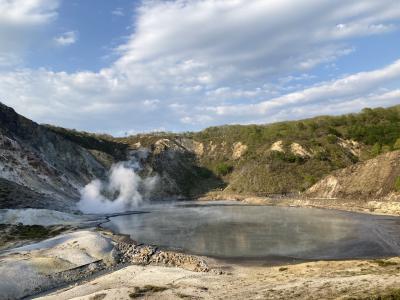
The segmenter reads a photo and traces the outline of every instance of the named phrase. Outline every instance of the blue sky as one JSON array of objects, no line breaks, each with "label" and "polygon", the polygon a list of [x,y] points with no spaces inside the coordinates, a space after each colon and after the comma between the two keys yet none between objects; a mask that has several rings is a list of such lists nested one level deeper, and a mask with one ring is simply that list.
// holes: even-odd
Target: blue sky
[{"label": "blue sky", "polygon": [[26,63],[29,68],[37,68],[44,67],[57,71],[62,71],[75,72],[85,70],[97,71],[108,66],[116,59],[116,55],[112,53],[114,48],[123,43],[132,31],[134,14],[135,8],[139,2],[137,1],[119,0],[114,1],[100,0],[89,0],[79,1],[70,0],[60,2],[57,19],[52,25],[47,28],[47,36],[59,36],[66,32],[76,32],[76,42],[65,47],[55,47],[53,40],[45,42],[38,47],[35,51],[29,52],[26,58]]},{"label": "blue sky", "polygon": [[198,130],[212,125],[262,123],[302,118],[323,114],[339,114],[359,111],[364,107],[390,106],[400,103],[400,3],[396,0],[363,0],[347,1],[309,0],[175,0],[165,1],[113,0],[0,0],[0,100],[35,121],[83,130],[121,135],[146,131],[169,130],[175,131]]}]

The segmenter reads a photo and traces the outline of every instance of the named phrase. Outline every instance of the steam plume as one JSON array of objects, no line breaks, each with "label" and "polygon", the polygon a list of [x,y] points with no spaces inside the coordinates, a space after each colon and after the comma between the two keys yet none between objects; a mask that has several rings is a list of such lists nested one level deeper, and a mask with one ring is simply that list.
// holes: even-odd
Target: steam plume
[{"label": "steam plume", "polygon": [[142,179],[135,171],[141,168],[136,158],[132,160],[115,164],[111,167],[108,179],[106,182],[101,181],[97,179],[86,185],[81,191],[81,198],[77,205],[80,210],[85,213],[109,213],[129,211],[142,203],[144,199],[154,188],[158,179],[157,176]]}]

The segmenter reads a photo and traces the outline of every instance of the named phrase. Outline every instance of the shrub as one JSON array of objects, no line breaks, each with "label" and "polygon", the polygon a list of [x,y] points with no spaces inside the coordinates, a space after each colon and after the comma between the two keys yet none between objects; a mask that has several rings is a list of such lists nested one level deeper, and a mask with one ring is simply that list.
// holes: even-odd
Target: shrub
[{"label": "shrub", "polygon": [[400,138],[398,138],[393,146],[393,149],[396,150],[400,150]]},{"label": "shrub", "polygon": [[197,172],[198,176],[199,176],[206,179],[209,178],[211,178],[213,174],[212,171],[208,170],[207,168],[195,167],[195,169]]},{"label": "shrub", "polygon": [[306,175],[305,174],[304,179],[307,185],[311,186],[312,185],[316,183],[317,181],[316,177],[313,175]]},{"label": "shrub", "polygon": [[322,150],[318,151],[317,152],[315,155],[315,158],[321,161],[327,161],[329,160],[329,156],[328,153]]},{"label": "shrub", "polygon": [[328,127],[327,131],[329,135],[333,135],[339,137],[343,136],[342,135],[338,130],[332,127]]},{"label": "shrub", "polygon": [[382,149],[381,145],[377,143],[375,143],[372,148],[371,150],[371,154],[374,156],[376,156],[380,154]]},{"label": "shrub", "polygon": [[400,192],[400,176],[398,176],[395,180],[395,186],[394,184],[395,191]]},{"label": "shrub", "polygon": [[393,149],[388,145],[383,145],[381,149],[381,153],[386,153],[391,151]]},{"label": "shrub", "polygon": [[234,167],[226,163],[222,162],[216,165],[216,173],[220,176],[224,176],[232,172]]},{"label": "shrub", "polygon": [[337,137],[336,135],[330,134],[326,136],[328,143],[333,144],[335,144],[336,143],[338,138]]}]

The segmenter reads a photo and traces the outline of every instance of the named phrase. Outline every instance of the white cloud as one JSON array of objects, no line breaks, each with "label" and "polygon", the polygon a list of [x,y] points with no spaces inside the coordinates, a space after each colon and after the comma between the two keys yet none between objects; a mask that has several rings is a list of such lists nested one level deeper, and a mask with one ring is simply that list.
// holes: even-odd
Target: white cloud
[{"label": "white cloud", "polygon": [[0,0],[0,24],[4,25],[25,26],[34,26],[39,24],[43,24],[47,23],[57,17],[57,13],[56,10],[59,4],[59,0]]},{"label": "white cloud", "polygon": [[[400,101],[400,99],[392,96],[398,95],[397,91],[387,92],[380,95],[370,95],[371,92],[378,90],[385,84],[400,80],[400,60],[399,60],[384,68],[368,72],[362,72],[316,86],[261,102],[254,104],[246,104],[232,105],[213,107],[206,107],[205,110],[223,116],[238,116],[243,117],[247,116],[252,118],[257,117],[270,117],[280,111],[290,110],[292,106],[305,108],[310,105],[315,105],[324,108],[327,104],[336,105],[343,105],[349,102],[355,101],[360,102],[364,96],[363,104],[368,105],[383,105],[381,102],[385,100],[390,100],[387,104],[394,104]],[[380,99],[380,102],[376,101]]]},{"label": "white cloud", "polygon": [[[295,0],[253,1],[194,0],[158,1],[146,1],[138,9],[133,32],[126,43],[118,47],[119,58],[112,65],[97,72],[81,72],[71,73],[24,69],[0,73],[0,99],[24,114],[38,121],[89,130],[123,132],[125,128],[134,128],[138,131],[149,131],[155,128],[165,128],[169,130],[194,129],[214,124],[260,122],[319,114],[325,107],[331,107],[333,112],[350,111],[362,104],[366,106],[396,103],[389,90],[375,94],[379,89],[400,78],[399,61],[381,70],[360,73],[307,88],[309,77],[300,75],[306,72],[315,80],[311,72],[318,65],[334,62],[356,50],[351,43],[353,38],[386,33],[397,29],[396,25],[400,18],[400,7],[396,1],[390,0],[323,1],[319,0],[299,1]],[[48,23],[54,16],[46,14]]]},{"label": "white cloud", "polygon": [[66,46],[71,45],[77,42],[78,36],[76,31],[68,31],[53,39],[58,46]]},{"label": "white cloud", "polygon": [[[167,64],[172,62],[175,67],[185,67],[189,61],[198,69],[213,69],[213,81],[237,76],[240,70],[241,76],[275,75],[279,73],[301,69],[309,69],[322,62],[333,60],[340,56],[349,54],[352,49],[336,41],[353,37],[381,33],[385,30],[377,28],[393,28],[391,21],[400,17],[400,9],[398,4],[390,0],[384,1],[354,1],[350,2],[328,1],[295,1],[291,0],[277,1],[249,1],[237,0],[233,1],[213,0],[195,1],[152,1],[140,8],[136,29],[129,42],[118,49],[124,54],[117,63],[121,68],[147,60],[163,60]],[[337,30],[337,24],[344,24],[346,30]]]},{"label": "white cloud", "polygon": [[119,17],[121,17],[125,15],[123,8],[119,7],[115,8],[112,12],[111,11],[112,15]]},{"label": "white cloud", "polygon": [[57,9],[59,5],[59,0],[0,0],[0,68],[6,66],[12,66],[22,61],[21,58],[25,49],[29,47],[38,37],[40,33],[40,29],[43,29],[45,25],[57,18]]},{"label": "white cloud", "polygon": [[309,103],[305,105],[291,106],[279,111],[277,114],[272,114],[268,116],[268,121],[297,119],[315,116],[318,115],[330,115],[334,114],[336,115],[359,111],[366,107],[386,107],[399,104],[400,95],[400,91],[399,89],[388,92],[370,93],[358,98],[351,98],[341,101],[327,101],[323,103]]}]

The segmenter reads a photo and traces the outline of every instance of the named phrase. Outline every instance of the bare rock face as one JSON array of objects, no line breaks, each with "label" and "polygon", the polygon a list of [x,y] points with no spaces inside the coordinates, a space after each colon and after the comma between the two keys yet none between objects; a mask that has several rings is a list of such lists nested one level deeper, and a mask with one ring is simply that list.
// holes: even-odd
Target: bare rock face
[{"label": "bare rock face", "polygon": [[172,140],[164,138],[155,142],[153,152],[157,154],[162,153],[160,152],[171,150],[177,152],[181,152],[185,151],[185,148],[181,145]]},{"label": "bare rock face", "polygon": [[247,145],[241,143],[241,142],[237,142],[233,144],[233,148],[232,157],[234,160],[240,159],[247,151],[248,147]]},{"label": "bare rock face", "polygon": [[335,198],[338,193],[339,195],[339,193],[341,189],[338,178],[332,175],[329,175],[316,184],[311,187],[307,192],[306,194],[308,195],[312,195],[316,197],[327,198]]},{"label": "bare rock face", "polygon": [[395,199],[395,182],[397,177],[400,176],[400,151],[395,151],[384,154],[372,159],[356,164],[344,169],[339,170],[326,177],[307,190],[305,194],[306,196],[322,198],[333,198],[378,199],[390,197]]},{"label": "bare rock face", "polygon": [[347,140],[340,138],[338,138],[338,144],[344,149],[348,151],[353,155],[357,157],[359,157],[361,156],[362,148],[361,144],[353,140]]},{"label": "bare rock face", "polygon": [[270,150],[271,151],[281,152],[284,153],[285,151],[283,147],[283,141],[280,140],[275,142],[271,145]]},{"label": "bare rock face", "polygon": [[[101,163],[86,149],[66,139],[60,135],[19,115],[12,109],[0,103],[0,177],[24,187],[37,193],[43,194],[45,199],[52,198],[59,203],[63,201],[64,205],[57,205],[57,209],[66,209],[72,206],[75,200],[79,198],[79,188],[94,178],[104,176],[107,168]],[[32,207],[32,203],[26,198],[26,207]]]},{"label": "bare rock face", "polygon": [[182,138],[184,139],[180,139],[179,144],[180,144],[188,151],[194,152],[197,157],[201,157],[206,154],[206,148],[204,144],[195,140],[186,138]]},{"label": "bare rock face", "polygon": [[153,176],[157,174],[160,183],[153,189],[151,199],[164,198],[194,197],[207,191],[211,188],[221,185],[220,179],[207,169],[202,167],[198,163],[198,159],[207,152],[205,145],[194,140],[185,138],[160,138],[147,144],[145,148],[140,149],[146,150],[148,154],[142,162],[143,169],[141,176]]},{"label": "bare rock face", "polygon": [[312,156],[310,152],[304,148],[304,147],[297,143],[292,143],[290,147],[292,153],[297,156],[304,158],[308,158]]}]

